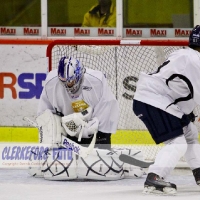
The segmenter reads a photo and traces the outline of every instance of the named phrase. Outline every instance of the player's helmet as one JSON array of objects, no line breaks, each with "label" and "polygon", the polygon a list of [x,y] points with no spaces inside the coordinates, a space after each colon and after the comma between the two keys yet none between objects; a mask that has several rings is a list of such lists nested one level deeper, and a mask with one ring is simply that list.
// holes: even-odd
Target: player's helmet
[{"label": "player's helmet", "polygon": [[84,67],[81,65],[80,61],[71,57],[67,58],[66,57],[62,57],[59,62],[58,69],[58,77],[61,82],[67,90],[69,93],[74,94],[78,91],[80,87],[82,82],[83,82],[83,78],[85,71]]},{"label": "player's helmet", "polygon": [[199,47],[200,47],[200,26],[198,25],[194,27],[190,34],[189,39],[189,47],[191,47],[191,48],[196,46]]}]

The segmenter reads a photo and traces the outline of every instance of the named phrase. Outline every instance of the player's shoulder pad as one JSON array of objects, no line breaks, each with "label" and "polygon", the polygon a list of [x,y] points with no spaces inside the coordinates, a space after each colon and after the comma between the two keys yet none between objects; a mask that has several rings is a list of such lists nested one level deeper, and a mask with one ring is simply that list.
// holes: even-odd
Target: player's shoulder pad
[{"label": "player's shoulder pad", "polygon": [[47,74],[46,80],[46,84],[47,83],[56,78],[57,78],[58,75],[56,74],[58,73],[57,70],[58,69],[55,69],[51,71]]},{"label": "player's shoulder pad", "polygon": [[85,76],[90,78],[90,79],[94,78],[95,79],[99,79],[97,80],[103,81],[104,78],[105,80],[105,73],[104,75],[101,71],[97,70],[90,69],[86,68]]},{"label": "player's shoulder pad", "polygon": [[179,49],[170,54],[168,58],[170,60],[175,60],[179,61],[178,60],[184,63],[186,63],[186,60],[190,58],[189,57],[188,55],[190,54],[190,49],[188,48],[184,48],[186,49]]}]

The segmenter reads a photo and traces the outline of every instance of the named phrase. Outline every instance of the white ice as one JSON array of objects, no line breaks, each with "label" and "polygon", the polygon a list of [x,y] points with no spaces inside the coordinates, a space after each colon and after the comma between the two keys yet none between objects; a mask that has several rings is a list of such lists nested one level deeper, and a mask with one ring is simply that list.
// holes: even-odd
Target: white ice
[{"label": "white ice", "polygon": [[191,172],[187,170],[175,170],[168,180],[176,184],[178,189],[178,192],[176,196],[170,196],[146,195],[142,194],[143,186],[146,176],[138,179],[126,179],[115,181],[93,181],[85,180],[63,181],[47,181],[42,178],[38,178],[30,177],[27,173],[27,169],[4,169],[0,168],[0,200],[68,200],[72,199],[79,200],[163,200],[163,199],[167,200],[171,199],[178,200],[187,200],[190,198],[194,200],[200,199],[200,187],[195,184],[194,178]]}]

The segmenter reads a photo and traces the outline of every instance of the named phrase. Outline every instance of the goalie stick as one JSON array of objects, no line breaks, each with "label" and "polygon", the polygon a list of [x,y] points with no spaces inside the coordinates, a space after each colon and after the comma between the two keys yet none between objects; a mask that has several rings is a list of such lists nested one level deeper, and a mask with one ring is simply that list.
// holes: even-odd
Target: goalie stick
[{"label": "goalie stick", "polygon": [[32,126],[33,126],[39,129],[39,127],[36,122],[35,122],[31,120],[27,117],[24,117],[23,120],[25,121]]},{"label": "goalie stick", "polygon": [[65,136],[63,134],[61,137],[61,146],[67,149],[72,151],[76,154],[84,158],[91,153],[94,148],[96,139],[96,133],[95,133],[91,142],[89,146],[88,147],[84,147],[81,145],[71,140]]},{"label": "goalie stick", "polygon": [[122,153],[119,157],[119,158],[122,162],[127,163],[131,165],[137,166],[143,168],[147,168],[151,165],[155,163],[153,162],[147,162],[139,160],[129,155],[123,154]]}]

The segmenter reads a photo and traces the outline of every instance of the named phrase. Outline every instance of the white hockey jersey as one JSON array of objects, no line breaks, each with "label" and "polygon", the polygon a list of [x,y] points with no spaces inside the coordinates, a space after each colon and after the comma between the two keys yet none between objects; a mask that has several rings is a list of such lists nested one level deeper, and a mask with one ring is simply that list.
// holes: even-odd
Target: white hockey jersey
[{"label": "white hockey jersey", "polygon": [[46,79],[44,87],[40,98],[38,110],[38,115],[47,109],[50,109],[54,113],[66,116],[75,112],[79,112],[90,106],[93,110],[92,118],[97,117],[99,121],[99,131],[107,133],[115,133],[117,129],[118,122],[119,116],[119,107],[118,103],[109,86],[108,86],[106,78],[102,72],[90,69],[86,69],[82,85],[82,90],[76,94],[70,96],[67,91],[64,87],[60,82],[57,75],[57,70],[54,70],[49,73]]},{"label": "white hockey jersey", "polygon": [[190,48],[178,50],[170,54],[170,55],[166,62],[165,62],[159,67],[157,71],[151,74],[147,74],[142,72],[139,77],[139,81],[137,83],[137,87],[134,99],[145,103],[161,109],[177,117],[181,118],[183,114],[190,114],[193,110],[197,104],[200,105],[200,53],[197,51]]}]

